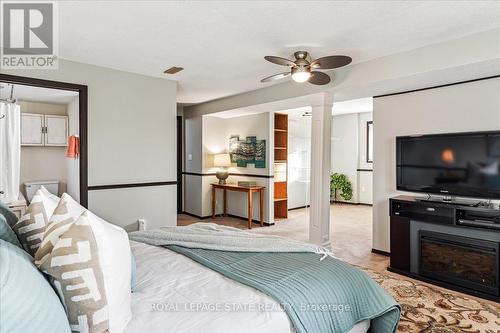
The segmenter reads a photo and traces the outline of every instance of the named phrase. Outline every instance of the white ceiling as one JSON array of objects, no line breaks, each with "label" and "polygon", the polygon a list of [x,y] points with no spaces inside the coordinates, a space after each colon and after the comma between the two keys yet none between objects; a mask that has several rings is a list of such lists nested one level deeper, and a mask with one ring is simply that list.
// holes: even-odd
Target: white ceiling
[{"label": "white ceiling", "polygon": [[[74,98],[78,96],[78,92],[65,90],[54,89],[21,85],[14,85],[13,98],[20,100],[26,101],[47,103],[60,104],[67,104],[73,100]],[[0,94],[1,98],[5,98],[9,97],[10,93],[10,85],[8,86],[4,83],[0,82],[0,86],[5,88],[0,89]]]},{"label": "white ceiling", "polygon": [[[500,1],[294,1],[253,2],[249,1],[216,1],[194,2],[172,1],[59,1],[60,19],[60,54],[62,58],[153,76],[170,78],[178,81],[178,102],[196,103],[256,89],[270,85],[259,83],[261,78],[281,71],[285,68],[264,61],[264,55],[290,56],[295,50],[304,49],[309,50],[314,58],[334,54],[349,54],[355,63],[500,27]],[[173,76],[162,75],[163,70],[172,66],[180,66],[186,69]]]}]

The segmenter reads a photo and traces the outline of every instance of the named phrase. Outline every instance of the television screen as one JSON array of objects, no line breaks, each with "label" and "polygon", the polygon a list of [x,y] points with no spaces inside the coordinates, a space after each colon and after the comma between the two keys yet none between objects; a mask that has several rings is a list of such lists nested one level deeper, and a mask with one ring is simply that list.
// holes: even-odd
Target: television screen
[{"label": "television screen", "polygon": [[483,198],[500,198],[500,132],[490,132],[466,133],[432,135],[397,137],[396,141],[397,169],[397,188],[401,190]]}]

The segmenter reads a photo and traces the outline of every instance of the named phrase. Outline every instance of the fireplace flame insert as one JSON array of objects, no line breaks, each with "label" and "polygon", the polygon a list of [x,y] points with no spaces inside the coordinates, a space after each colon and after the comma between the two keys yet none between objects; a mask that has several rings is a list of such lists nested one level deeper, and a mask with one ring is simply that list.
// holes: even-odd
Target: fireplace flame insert
[{"label": "fireplace flame insert", "polygon": [[491,295],[500,296],[499,281],[499,243],[491,241],[421,230],[419,233],[420,245],[420,251],[419,274],[425,277],[441,281],[462,287],[475,291],[483,292]]}]

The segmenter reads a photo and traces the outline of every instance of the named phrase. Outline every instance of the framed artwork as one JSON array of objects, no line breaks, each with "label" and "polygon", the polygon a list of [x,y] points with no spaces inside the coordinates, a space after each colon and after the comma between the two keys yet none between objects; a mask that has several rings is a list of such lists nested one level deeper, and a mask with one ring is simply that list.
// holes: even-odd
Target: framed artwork
[{"label": "framed artwork", "polygon": [[266,168],[266,140],[257,140],[256,136],[249,136],[244,140],[240,140],[240,135],[231,135],[229,141],[229,151],[232,163],[236,163],[238,167],[247,167],[247,164],[254,164],[256,168]]}]

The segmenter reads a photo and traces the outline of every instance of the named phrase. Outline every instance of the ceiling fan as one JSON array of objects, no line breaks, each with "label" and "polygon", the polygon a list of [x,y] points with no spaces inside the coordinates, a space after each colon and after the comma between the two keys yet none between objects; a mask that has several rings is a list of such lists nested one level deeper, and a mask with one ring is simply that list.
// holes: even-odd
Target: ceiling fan
[{"label": "ceiling fan", "polygon": [[352,61],[351,57],[343,55],[336,55],[323,57],[313,61],[307,51],[298,51],[294,53],[295,61],[289,60],[285,58],[274,56],[266,56],[263,58],[272,63],[290,67],[290,71],[277,74],[267,77],[261,80],[262,83],[268,82],[285,78],[291,75],[292,79],[297,82],[301,83],[306,81],[312,84],[319,85],[323,85],[328,84],[331,80],[329,75],[316,70],[324,70],[342,67],[348,65]]}]

